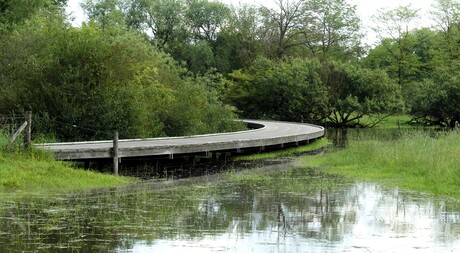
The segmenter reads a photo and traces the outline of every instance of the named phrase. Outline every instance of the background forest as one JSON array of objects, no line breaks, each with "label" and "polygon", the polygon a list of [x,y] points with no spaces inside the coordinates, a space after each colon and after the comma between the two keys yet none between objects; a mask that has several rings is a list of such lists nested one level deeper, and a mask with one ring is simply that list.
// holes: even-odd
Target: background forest
[{"label": "background forest", "polygon": [[460,0],[437,0],[431,11],[431,17],[439,25],[411,30],[408,26],[418,18],[418,11],[407,6],[381,11],[374,17],[380,42],[373,48],[366,48],[362,42],[363,34],[355,7],[342,0],[275,0],[277,8],[242,5],[235,7],[208,0],[85,0],[83,6],[89,21],[78,27],[72,27],[64,9],[67,0],[0,0],[0,115],[15,115],[31,109],[34,114],[34,132],[54,135],[58,140],[89,140],[110,138],[114,130],[119,130],[122,138],[186,135],[237,130],[243,127],[234,118],[256,118],[308,122],[346,127],[373,126],[390,114],[409,113],[417,123],[455,127],[460,117]]}]

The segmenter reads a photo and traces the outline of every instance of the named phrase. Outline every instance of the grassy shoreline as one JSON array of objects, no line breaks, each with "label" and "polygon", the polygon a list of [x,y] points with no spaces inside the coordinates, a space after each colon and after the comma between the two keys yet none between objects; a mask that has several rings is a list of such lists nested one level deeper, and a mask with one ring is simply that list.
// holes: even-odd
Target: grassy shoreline
[{"label": "grassy shoreline", "polygon": [[[49,154],[45,152],[37,150],[32,150],[27,152],[17,151],[8,151],[4,148],[0,148],[0,194],[15,194],[48,193],[67,193],[104,188],[126,186],[139,181],[139,179],[128,177],[118,177],[107,174],[75,168],[72,163],[57,161]],[[246,160],[257,160],[296,155],[323,148],[331,143],[326,139],[320,139],[311,144],[283,150],[252,155],[248,156],[236,157],[235,161]]]},{"label": "grassy shoreline", "polygon": [[72,166],[72,164],[54,160],[49,154],[40,151],[18,152],[5,151],[0,149],[0,193],[13,193],[17,194],[40,193],[51,193],[62,192],[66,193],[76,191],[88,190],[97,188],[114,187],[120,186],[135,182],[135,178],[117,177],[86,170],[77,169]]},{"label": "grassy shoreline", "polygon": [[287,149],[280,150],[269,152],[265,152],[256,154],[237,156],[232,160],[236,161],[255,161],[260,160],[271,159],[281,157],[292,156],[311,152],[322,149],[330,145],[330,141],[325,138],[319,139],[314,141],[314,142],[296,147],[287,148]]},{"label": "grassy shoreline", "polygon": [[350,141],[347,148],[313,157],[303,158],[301,164],[305,167],[319,167],[326,172],[364,181],[369,180],[379,182],[389,186],[431,194],[437,196],[448,196],[460,201],[460,131],[438,133],[435,137],[423,132],[406,133],[398,140],[379,140],[371,138]]}]

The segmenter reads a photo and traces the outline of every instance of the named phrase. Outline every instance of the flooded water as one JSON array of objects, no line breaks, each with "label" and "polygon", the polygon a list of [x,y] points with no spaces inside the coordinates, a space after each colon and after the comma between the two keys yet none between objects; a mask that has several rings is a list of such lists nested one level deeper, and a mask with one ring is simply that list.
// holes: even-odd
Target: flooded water
[{"label": "flooded water", "polygon": [[373,183],[349,182],[339,178],[324,175],[313,169],[289,169],[287,164],[280,172],[268,173],[263,169],[240,173],[229,173],[190,180],[149,183],[126,188],[64,196],[35,196],[31,198],[2,196],[0,204],[0,252],[210,252],[435,252],[460,252],[460,210],[456,204],[444,199],[434,199],[423,195],[383,188]]}]

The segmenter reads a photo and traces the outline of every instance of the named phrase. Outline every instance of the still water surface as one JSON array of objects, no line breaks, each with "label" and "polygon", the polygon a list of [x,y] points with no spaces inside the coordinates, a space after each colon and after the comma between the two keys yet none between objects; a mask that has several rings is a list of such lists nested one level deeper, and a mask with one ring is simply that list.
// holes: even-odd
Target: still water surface
[{"label": "still water surface", "polygon": [[444,199],[436,199],[422,195],[384,188],[374,183],[350,182],[337,178],[326,176],[312,169],[298,169],[286,165],[280,172],[261,174],[262,170],[242,173],[229,173],[216,177],[203,177],[201,182],[173,183],[150,183],[130,188],[65,196],[36,196],[33,200],[22,198],[12,200],[6,197],[0,203],[0,252],[230,252],[453,252],[460,252],[460,210],[456,204]]}]

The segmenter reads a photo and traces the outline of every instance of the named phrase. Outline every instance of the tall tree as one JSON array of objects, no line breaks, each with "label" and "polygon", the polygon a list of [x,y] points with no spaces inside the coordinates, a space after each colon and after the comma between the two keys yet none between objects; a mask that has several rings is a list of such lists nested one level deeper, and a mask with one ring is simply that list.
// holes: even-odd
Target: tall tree
[{"label": "tall tree", "polygon": [[359,57],[360,49],[360,41],[362,37],[360,33],[360,20],[356,13],[356,6],[351,5],[343,0],[308,0],[303,7],[303,12],[305,15],[302,27],[305,42],[312,55],[320,57],[325,56],[331,56],[334,58],[351,58],[347,55],[351,55],[355,58]]},{"label": "tall tree", "polygon": [[184,1],[178,0],[132,0],[127,15],[127,22],[129,27],[136,29],[142,32],[148,31],[148,33],[152,38],[155,44],[161,48],[162,48],[173,43],[177,40],[186,40],[185,21],[185,5]]},{"label": "tall tree", "polygon": [[84,0],[81,5],[86,14],[91,21],[95,21],[104,29],[114,25],[124,27],[126,24],[125,14],[127,10],[126,3],[122,0]]},{"label": "tall tree", "polygon": [[244,5],[232,9],[233,13],[230,18],[228,24],[220,31],[219,36],[216,42],[216,68],[222,73],[228,73],[233,70],[250,67],[255,59],[261,54],[260,34],[263,29],[260,16],[257,8],[248,5]]},{"label": "tall tree", "polygon": [[320,64],[318,60],[309,60],[300,58],[288,59],[276,62],[265,58],[258,58],[252,67],[247,71],[234,71],[230,76],[229,87],[227,97],[227,101],[237,107],[243,117],[248,117],[295,121],[300,122],[321,122],[327,115],[327,88],[322,82],[319,74]]},{"label": "tall tree", "polygon": [[224,26],[227,23],[231,13],[229,7],[222,3],[218,2],[211,2],[207,0],[192,0],[188,2],[188,7],[186,13],[187,22],[189,25],[195,38],[199,40],[205,40],[209,42],[216,41],[218,33]]},{"label": "tall tree", "polygon": [[302,0],[274,0],[278,8],[261,7],[261,14],[264,19],[264,23],[266,34],[264,37],[266,44],[274,46],[271,53],[273,57],[281,58],[284,57],[289,49],[302,44],[299,40],[301,33],[300,29],[302,22],[302,18],[304,14],[302,8],[303,4]]},{"label": "tall tree", "polygon": [[353,125],[365,116],[368,116],[374,120],[373,124],[377,123],[387,116],[402,109],[402,104],[400,98],[400,88],[383,70],[379,69],[374,70],[350,64],[345,64],[338,62],[324,62],[322,70],[322,77],[323,81],[328,88],[329,94],[330,113],[327,119],[334,124],[343,127]]},{"label": "tall tree", "polygon": [[440,28],[444,36],[443,44],[447,53],[446,58],[442,59],[448,61],[457,59],[460,55],[460,46],[458,42],[460,39],[460,1],[456,0],[436,0],[435,4],[433,4],[433,8],[430,13],[432,17],[436,22],[438,28]]},{"label": "tall tree", "polygon": [[347,58],[348,55],[352,54],[356,55],[360,50],[360,40],[362,36],[359,31],[360,27],[360,21],[356,13],[356,7],[347,3],[345,0],[298,0],[294,1],[286,0],[276,0],[277,8],[272,8],[262,7],[261,14],[264,19],[264,26],[266,30],[265,36],[261,36],[267,45],[272,45],[271,51],[273,57],[281,58],[290,54],[317,57],[336,57]]},{"label": "tall tree", "polygon": [[27,20],[33,15],[41,10],[51,10],[57,8],[61,8],[66,5],[67,0],[36,0],[32,1],[28,0],[0,0],[0,28],[7,28],[10,26],[20,24]]},{"label": "tall tree", "polygon": [[405,77],[411,64],[414,64],[413,52],[411,51],[414,41],[409,35],[411,28],[411,24],[418,19],[418,10],[412,9],[410,5],[405,6],[400,6],[394,9],[387,10],[382,8],[373,18],[376,24],[374,28],[373,28],[379,37],[382,43],[381,44],[388,52],[395,61],[397,66],[397,79],[399,84],[402,85],[405,81]]}]

